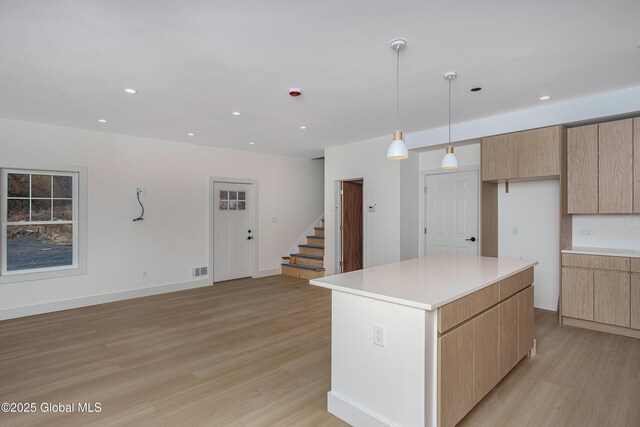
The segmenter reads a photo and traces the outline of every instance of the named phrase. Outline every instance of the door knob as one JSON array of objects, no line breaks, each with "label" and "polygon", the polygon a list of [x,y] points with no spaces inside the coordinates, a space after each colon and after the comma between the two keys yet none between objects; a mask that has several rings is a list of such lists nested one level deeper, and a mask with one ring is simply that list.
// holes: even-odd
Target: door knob
[{"label": "door knob", "polygon": [[476,241],[476,238],[474,237],[472,237],[464,240],[474,242]]},{"label": "door knob", "polygon": [[254,238],[252,236],[248,236],[247,239],[247,240],[251,240]]}]

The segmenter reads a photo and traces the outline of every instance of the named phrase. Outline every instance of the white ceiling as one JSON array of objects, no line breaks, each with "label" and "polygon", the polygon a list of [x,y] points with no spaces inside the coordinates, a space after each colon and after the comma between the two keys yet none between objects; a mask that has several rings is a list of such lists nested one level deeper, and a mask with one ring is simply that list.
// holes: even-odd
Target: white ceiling
[{"label": "white ceiling", "polygon": [[[460,76],[453,83],[455,123],[539,105],[539,96],[552,95],[548,103],[640,85],[640,0],[566,0],[442,1],[316,0],[241,0],[15,1],[1,0],[0,5],[0,117],[247,150],[312,157],[322,155],[323,148],[389,134],[394,130],[395,56],[388,43],[397,36],[407,38],[408,46],[401,54],[402,131],[413,132],[447,124],[447,85],[441,73],[454,69]],[[304,95],[295,99],[286,94],[290,86],[302,86]],[[122,91],[129,86],[140,92],[129,96]],[[479,93],[468,92],[475,84],[484,87]],[[110,120],[106,125],[97,123],[98,117]],[[230,114],[235,110],[243,112],[237,118]]]}]

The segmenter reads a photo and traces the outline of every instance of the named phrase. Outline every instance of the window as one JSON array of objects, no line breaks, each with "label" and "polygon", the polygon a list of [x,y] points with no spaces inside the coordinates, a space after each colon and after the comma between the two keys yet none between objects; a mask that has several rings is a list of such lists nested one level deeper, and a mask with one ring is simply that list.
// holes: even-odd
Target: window
[{"label": "window", "polygon": [[1,273],[4,279],[13,276],[78,269],[80,263],[79,238],[79,171],[48,171],[21,169],[2,169],[1,181],[2,185],[2,213],[0,217],[2,242],[0,255]]},{"label": "window", "polygon": [[219,206],[219,210],[246,210],[246,199],[245,201],[246,193],[243,191],[235,191],[223,190],[219,192],[220,197]]}]

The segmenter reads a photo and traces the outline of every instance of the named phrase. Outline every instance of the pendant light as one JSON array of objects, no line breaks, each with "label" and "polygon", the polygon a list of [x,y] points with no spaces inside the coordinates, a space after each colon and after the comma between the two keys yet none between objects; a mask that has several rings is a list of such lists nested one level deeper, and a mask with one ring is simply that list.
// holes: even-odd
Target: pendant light
[{"label": "pendant light", "polygon": [[399,86],[399,60],[400,50],[406,46],[406,41],[403,39],[397,39],[391,42],[391,48],[396,51],[396,120],[396,130],[393,134],[393,140],[388,150],[387,155],[387,159],[398,160],[407,159],[409,155],[407,147],[403,140],[403,135],[399,128],[400,105]]},{"label": "pendant light", "polygon": [[457,74],[456,72],[446,72],[443,76],[448,82],[448,92],[449,104],[448,113],[449,117],[448,122],[448,133],[449,137],[448,139],[449,143],[446,149],[446,152],[440,167],[443,169],[455,169],[459,167],[458,161],[454,153],[454,149],[451,145],[451,84],[452,80],[456,78]]}]

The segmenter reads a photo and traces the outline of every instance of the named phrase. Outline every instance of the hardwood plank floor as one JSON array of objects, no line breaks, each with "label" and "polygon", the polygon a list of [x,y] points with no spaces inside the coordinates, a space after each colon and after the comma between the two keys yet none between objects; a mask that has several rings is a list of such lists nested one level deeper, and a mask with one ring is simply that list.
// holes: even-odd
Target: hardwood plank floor
[{"label": "hardwood plank floor", "polygon": [[[326,411],[326,393],[330,387],[330,291],[306,285],[307,281],[285,276],[238,280],[209,287],[0,322],[0,401],[46,403],[101,402],[103,410],[99,414],[71,413],[0,414],[0,426],[142,425],[249,426],[339,426],[346,425]],[[640,340],[569,327],[558,327],[555,313],[536,311],[537,357],[523,360],[460,424],[470,426],[578,425],[583,426],[639,426],[640,418]]]}]

